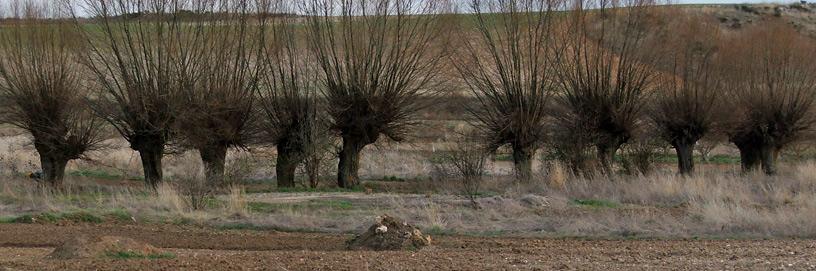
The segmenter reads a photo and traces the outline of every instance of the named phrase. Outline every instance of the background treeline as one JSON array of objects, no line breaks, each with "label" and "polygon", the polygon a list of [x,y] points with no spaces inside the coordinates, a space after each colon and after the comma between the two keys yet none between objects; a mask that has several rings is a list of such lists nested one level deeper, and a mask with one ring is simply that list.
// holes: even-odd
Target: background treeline
[{"label": "background treeline", "polygon": [[531,180],[535,156],[545,148],[576,175],[607,176],[614,174],[615,155],[624,147],[654,149],[652,141],[661,141],[676,149],[680,174],[694,174],[694,146],[703,138],[732,142],[738,148],[743,169],[775,174],[780,151],[808,136],[813,127],[816,68],[814,42],[782,22],[770,21],[738,31],[724,29],[716,21],[648,0],[606,1],[582,0],[470,0],[460,5],[438,0],[198,0],[136,0],[18,1],[11,2],[0,30],[0,120],[30,132],[40,158],[44,181],[59,187],[68,162],[100,148],[113,133],[122,137],[140,154],[146,183],[154,188],[162,182],[162,158],[169,153],[196,149],[205,167],[207,190],[224,185],[227,151],[262,146],[277,148],[276,174],[279,187],[294,187],[297,167],[304,166],[311,184],[316,185],[321,163],[337,157],[337,185],[344,188],[359,185],[360,154],[365,147],[382,140],[403,141],[416,134],[421,112],[442,108],[464,112],[472,128],[450,157],[462,175],[480,175],[487,155],[503,147],[511,150],[517,179]]}]

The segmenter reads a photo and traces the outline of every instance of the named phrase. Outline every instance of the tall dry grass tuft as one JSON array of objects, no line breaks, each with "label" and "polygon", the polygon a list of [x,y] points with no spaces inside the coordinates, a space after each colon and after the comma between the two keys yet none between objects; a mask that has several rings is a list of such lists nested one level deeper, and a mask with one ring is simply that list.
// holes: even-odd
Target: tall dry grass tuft
[{"label": "tall dry grass tuft", "polygon": [[566,187],[567,179],[568,175],[560,161],[556,160],[556,161],[552,162],[550,166],[549,171],[547,175],[547,182],[550,187],[557,189],[562,190]]},{"label": "tall dry grass tuft", "polygon": [[227,196],[226,201],[225,207],[227,212],[233,215],[237,215],[243,217],[247,216],[249,211],[247,203],[246,193],[242,186],[233,184],[228,187],[229,192]]},{"label": "tall dry grass tuft", "polygon": [[440,210],[440,206],[429,199],[427,200],[427,204],[422,207],[422,212],[421,213],[426,222],[429,227],[434,228],[441,229],[446,227],[447,222],[441,213],[444,213]]},{"label": "tall dry grass tuft", "polygon": [[165,210],[174,213],[184,213],[186,205],[183,198],[176,190],[171,184],[165,183],[160,183],[156,190],[156,199],[160,207],[161,205]]}]

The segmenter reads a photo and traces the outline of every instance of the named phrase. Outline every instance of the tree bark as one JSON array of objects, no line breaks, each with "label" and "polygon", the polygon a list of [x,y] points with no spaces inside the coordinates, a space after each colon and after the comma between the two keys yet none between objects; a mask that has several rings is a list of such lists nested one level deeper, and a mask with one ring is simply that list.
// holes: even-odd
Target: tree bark
[{"label": "tree bark", "polygon": [[162,166],[162,160],[164,153],[165,141],[163,136],[155,134],[148,134],[144,135],[135,135],[130,138],[131,149],[138,151],[141,158],[146,185],[155,190],[161,182],[163,177]]},{"label": "tree bark", "polygon": [[694,163],[693,154],[695,143],[697,143],[687,139],[678,139],[672,144],[675,149],[678,160],[678,170],[679,174],[687,176],[693,174],[694,170]]},{"label": "tree bark", "polygon": [[[307,158],[307,162],[304,165],[306,172],[308,176],[309,186],[311,188],[317,188],[319,184],[320,172],[320,168],[321,162],[320,158],[313,157]],[[310,155],[315,155],[314,153]]]},{"label": "tree bark", "polygon": [[44,154],[40,154],[41,165],[42,171],[42,181],[43,181],[53,187],[61,187],[63,183],[65,170],[68,162],[68,159],[61,158],[55,155]]},{"label": "tree bark", "polygon": [[532,166],[533,158],[535,154],[535,148],[528,146],[523,146],[513,145],[513,159],[516,173],[518,180],[523,181],[529,181],[532,176]]},{"label": "tree bark", "polygon": [[207,184],[217,186],[224,184],[224,177],[226,157],[228,146],[221,144],[214,144],[201,147],[199,149],[200,156],[204,165]]},{"label": "tree bark", "polygon": [[614,162],[614,156],[621,145],[617,143],[612,144],[600,144],[596,146],[600,163],[602,168],[603,173],[607,175],[612,175],[613,171],[612,167]]},{"label": "tree bark", "polygon": [[740,152],[741,165],[743,172],[749,172],[757,169],[757,167],[760,163],[761,159],[760,160],[761,153],[757,147],[758,146],[754,146],[747,144],[736,144]]},{"label": "tree bark", "polygon": [[162,157],[163,159],[164,145],[150,148],[144,148],[140,150],[136,150],[139,152],[142,162],[144,174],[144,178],[147,185],[155,190],[161,182],[163,177],[162,166]]},{"label": "tree bark", "polygon": [[278,151],[276,168],[277,184],[278,187],[288,187],[290,188],[295,186],[295,175],[296,169],[299,163],[295,156],[295,152],[279,143],[278,145]]},{"label": "tree bark", "polygon": [[763,170],[766,175],[776,175],[777,171],[776,165],[777,149],[774,145],[766,145],[761,147],[760,151],[761,161],[761,165]]},{"label": "tree bark", "polygon": [[366,144],[361,139],[350,137],[345,137],[344,135],[342,149],[339,156],[338,173],[338,186],[342,188],[351,188],[359,185],[359,179],[358,175],[360,154]]}]

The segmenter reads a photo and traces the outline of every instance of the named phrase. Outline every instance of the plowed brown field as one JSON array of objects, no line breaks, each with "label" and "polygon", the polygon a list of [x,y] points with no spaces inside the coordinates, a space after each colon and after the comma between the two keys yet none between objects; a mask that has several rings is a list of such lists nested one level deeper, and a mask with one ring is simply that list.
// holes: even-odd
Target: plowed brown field
[{"label": "plowed brown field", "polygon": [[[801,270],[816,269],[816,241],[810,240],[594,240],[472,237],[443,236],[434,238],[434,246],[420,251],[390,252],[346,251],[343,243],[351,236],[339,234],[220,230],[187,226],[159,225],[142,225],[80,224],[76,225],[2,224],[0,228],[0,270],[551,270],[555,269],[598,270],[644,269],[649,270]],[[173,259],[127,259],[105,258],[69,260],[48,259],[47,255],[64,240],[76,235],[103,235],[126,236],[163,248],[175,255]]]}]

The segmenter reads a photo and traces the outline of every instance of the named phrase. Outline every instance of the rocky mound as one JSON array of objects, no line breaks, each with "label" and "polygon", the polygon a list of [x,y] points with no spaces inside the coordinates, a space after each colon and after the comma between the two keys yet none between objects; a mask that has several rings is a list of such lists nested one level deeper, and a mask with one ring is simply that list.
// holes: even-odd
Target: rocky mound
[{"label": "rocky mound", "polygon": [[124,237],[106,236],[91,238],[80,236],[68,240],[54,250],[49,256],[50,258],[61,259],[76,259],[85,258],[102,257],[121,254],[134,255],[146,257],[150,255],[159,255],[164,252],[148,244]]},{"label": "rocky mound", "polygon": [[366,232],[356,236],[346,244],[350,250],[416,250],[431,244],[431,237],[423,234],[419,229],[397,218],[386,215],[377,217],[376,223],[370,227]]}]

